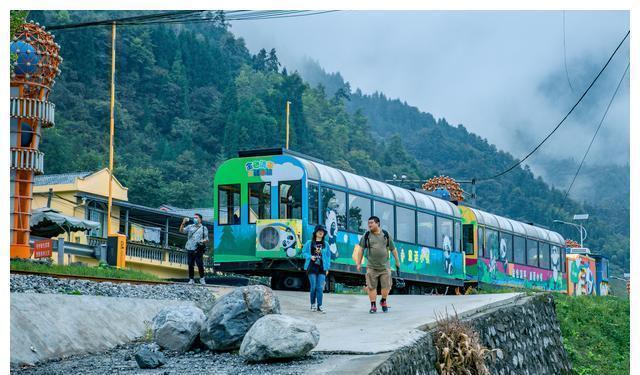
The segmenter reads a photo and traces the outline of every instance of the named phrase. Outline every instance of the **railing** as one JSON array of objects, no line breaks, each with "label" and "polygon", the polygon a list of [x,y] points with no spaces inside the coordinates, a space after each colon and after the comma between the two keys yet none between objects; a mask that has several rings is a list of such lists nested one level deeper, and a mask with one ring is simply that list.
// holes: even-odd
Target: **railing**
[{"label": "railing", "polygon": [[24,170],[31,170],[38,174],[43,174],[44,153],[37,150],[32,149],[14,148],[10,148],[11,156],[10,154],[11,162],[11,169]]},{"label": "railing", "polygon": [[[187,254],[184,250],[173,248],[166,248],[134,242],[128,241],[127,242],[126,256],[132,257],[164,263],[182,264],[185,265],[188,263]],[[91,246],[95,246],[106,245],[107,241],[106,239],[97,237],[88,237],[88,241]]]},{"label": "railing", "polygon": [[50,127],[54,125],[55,105],[51,102],[35,99],[28,98],[12,97],[10,100],[10,116],[16,118],[39,119],[42,123],[43,127]]}]

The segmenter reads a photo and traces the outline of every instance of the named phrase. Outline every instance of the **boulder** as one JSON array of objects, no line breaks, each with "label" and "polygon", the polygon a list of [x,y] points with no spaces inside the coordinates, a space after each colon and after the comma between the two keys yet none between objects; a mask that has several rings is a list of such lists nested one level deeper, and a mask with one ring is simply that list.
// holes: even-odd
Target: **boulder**
[{"label": "boulder", "polygon": [[306,319],[287,316],[279,315],[268,315],[261,318],[252,326],[243,339],[240,349],[240,355],[250,362],[259,362],[271,360],[295,358],[304,356],[318,344],[320,335],[316,325]]},{"label": "boulder", "polygon": [[187,351],[193,344],[200,332],[204,324],[206,317],[201,309],[192,305],[178,305],[162,309],[154,318],[152,324],[153,337],[155,342],[161,347],[165,349],[181,352]]},{"label": "boulder", "polygon": [[149,345],[142,345],[137,351],[135,355],[135,359],[139,367],[143,369],[152,369],[157,368],[161,366],[167,362],[163,353],[157,350],[157,348]]},{"label": "boulder", "polygon": [[256,285],[237,288],[217,301],[207,313],[207,318],[200,334],[200,340],[210,349],[216,351],[229,351],[239,348],[245,334],[257,320],[266,315],[280,313],[280,304],[278,298],[270,288],[260,285]]}]

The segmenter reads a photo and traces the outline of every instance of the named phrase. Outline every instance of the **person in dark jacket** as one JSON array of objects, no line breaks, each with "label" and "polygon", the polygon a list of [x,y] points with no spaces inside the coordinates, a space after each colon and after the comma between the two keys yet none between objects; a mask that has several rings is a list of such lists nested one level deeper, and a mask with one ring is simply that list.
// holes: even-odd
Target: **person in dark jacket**
[{"label": "person in dark jacket", "polygon": [[326,277],[329,272],[331,261],[331,254],[328,243],[325,238],[327,233],[323,225],[317,225],[313,232],[311,240],[307,241],[304,246],[302,252],[305,259],[304,269],[306,270],[310,283],[310,297],[311,311],[324,312],[322,308],[323,298],[323,291]]}]

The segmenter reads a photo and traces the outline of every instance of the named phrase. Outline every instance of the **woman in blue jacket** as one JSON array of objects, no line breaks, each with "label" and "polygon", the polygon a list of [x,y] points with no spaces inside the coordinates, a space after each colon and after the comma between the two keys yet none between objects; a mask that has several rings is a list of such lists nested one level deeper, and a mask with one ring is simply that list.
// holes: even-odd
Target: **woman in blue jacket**
[{"label": "woman in blue jacket", "polygon": [[313,232],[311,240],[307,241],[303,248],[303,253],[305,260],[304,269],[306,270],[310,283],[310,295],[311,311],[315,311],[322,312],[323,291],[325,283],[325,279],[328,274],[331,262],[331,254],[328,243],[325,239],[327,232],[323,225],[317,225]]}]

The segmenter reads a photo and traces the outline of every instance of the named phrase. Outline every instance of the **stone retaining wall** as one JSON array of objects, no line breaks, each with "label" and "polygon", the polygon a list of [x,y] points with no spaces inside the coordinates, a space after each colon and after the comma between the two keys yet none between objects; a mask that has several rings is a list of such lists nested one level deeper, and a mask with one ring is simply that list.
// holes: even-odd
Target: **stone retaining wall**
[{"label": "stone retaining wall", "polygon": [[[551,294],[538,294],[520,298],[506,305],[491,308],[483,312],[461,317],[475,328],[485,346],[490,349],[500,349],[496,354],[495,361],[487,360],[491,374],[504,375],[520,375],[569,374],[572,369],[562,342],[561,334],[555,311],[555,304]],[[390,356],[389,360],[377,367],[372,373],[377,375],[390,374],[437,374],[435,367],[436,354],[431,333],[411,345],[398,350]]]}]

